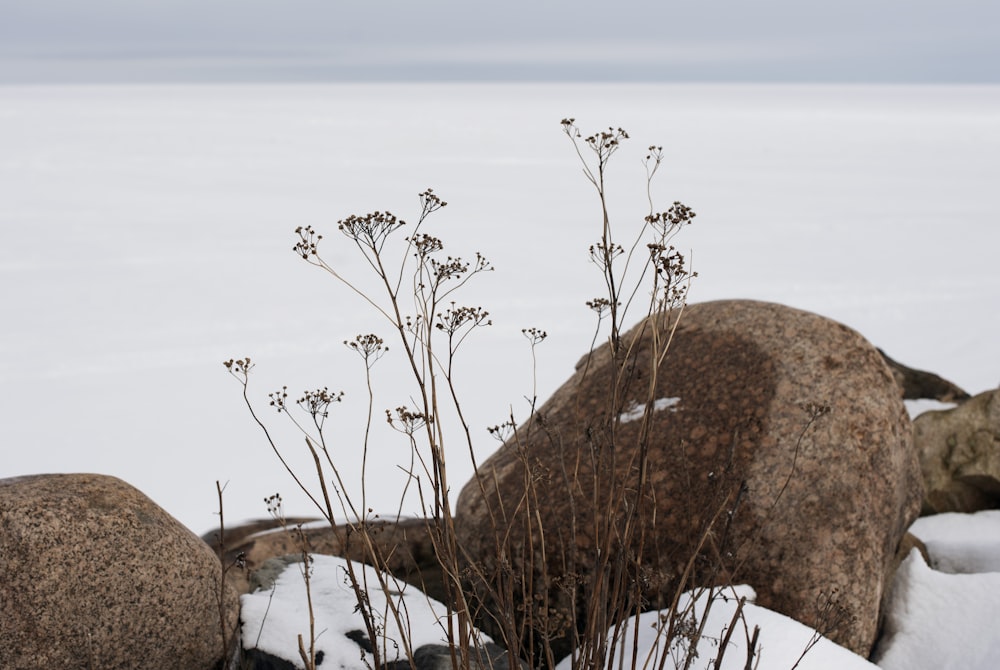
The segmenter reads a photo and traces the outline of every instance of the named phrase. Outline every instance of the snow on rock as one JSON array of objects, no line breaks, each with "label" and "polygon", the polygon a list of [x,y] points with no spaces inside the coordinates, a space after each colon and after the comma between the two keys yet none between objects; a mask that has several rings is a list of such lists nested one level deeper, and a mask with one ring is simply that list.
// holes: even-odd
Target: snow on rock
[{"label": "snow on rock", "polygon": [[[633,403],[628,409],[619,416],[621,423],[627,423],[641,419],[646,410],[646,403],[641,404]],[[672,411],[677,411],[677,406],[681,400],[679,397],[657,398],[653,404],[653,412],[661,411],[668,408]]]},{"label": "snow on rock", "polygon": [[[717,591],[710,595],[707,590],[697,597],[691,613],[699,622],[705,614],[706,605],[711,600],[703,635],[697,647],[697,662],[693,667],[712,667],[719,654],[720,645],[735,615],[740,598],[746,598],[741,619],[728,641],[721,665],[721,670],[741,670],[746,666],[748,645],[755,627],[760,627],[753,666],[759,670],[787,670],[794,667],[798,670],[872,670],[877,667],[849,650],[821,636],[812,629],[785,616],[754,604],[755,594],[752,588],[744,585]],[[662,653],[669,654],[665,668],[683,667],[682,661],[688,649],[686,638],[678,637],[668,650],[664,650],[663,629],[666,612],[653,611],[628,619],[620,635],[625,644],[615,647],[619,654],[608,664],[608,668],[631,668],[633,659],[633,636],[638,625],[636,669],[659,668]],[[683,611],[690,605],[691,593],[687,592],[678,600],[678,611]],[[570,670],[572,658],[565,658],[557,665],[556,670]],[[613,635],[609,631],[609,644]]]},{"label": "snow on rock", "polygon": [[[373,666],[374,656],[362,648],[362,644],[370,644],[363,619],[358,610],[358,601],[350,582],[346,559],[315,554],[312,558],[309,589],[315,620],[315,640],[317,655],[322,654],[322,667],[364,670]],[[302,563],[291,563],[277,575],[272,587],[241,596],[242,641],[244,649],[255,649],[288,661],[299,663],[298,636],[302,636],[304,647],[309,649],[310,627],[307,592]],[[386,662],[406,659],[404,638],[412,651],[422,646],[446,643],[446,608],[442,603],[428,597],[415,588],[386,576],[395,606],[407,615],[403,635],[391,613],[385,593],[379,586],[379,571],[355,561],[353,565],[360,582],[366,583],[369,604],[384,632],[376,642]],[[484,636],[479,636],[483,643],[490,641]]]},{"label": "snow on rock", "polygon": [[911,527],[909,531],[925,543],[931,560],[931,566],[941,572],[958,574],[967,573],[1000,572],[1000,510],[985,510],[973,514],[945,513],[919,518]]},{"label": "snow on rock", "polygon": [[896,573],[882,639],[875,654],[876,661],[883,670],[909,670],[920,669],[949,670],[994,670],[1000,666],[1000,637],[996,636],[993,628],[1000,615],[1000,573],[966,574],[949,574],[931,569],[917,550],[913,550]]}]

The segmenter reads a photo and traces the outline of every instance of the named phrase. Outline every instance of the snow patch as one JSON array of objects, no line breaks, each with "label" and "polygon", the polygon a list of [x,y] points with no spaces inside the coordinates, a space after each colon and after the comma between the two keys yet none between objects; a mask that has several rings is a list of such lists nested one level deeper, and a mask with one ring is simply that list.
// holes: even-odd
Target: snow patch
[{"label": "snow patch", "polygon": [[[811,628],[780,614],[754,604],[755,593],[751,587],[743,585],[730,588],[703,591],[695,597],[692,612],[697,621],[706,616],[706,605],[711,601],[703,636],[698,643],[696,667],[711,667],[720,652],[720,646],[733,619],[741,598],[747,598],[743,608],[743,618],[729,637],[721,665],[722,670],[741,670],[746,666],[748,642],[756,625],[761,629],[754,663],[757,670],[786,670],[795,666],[799,670],[873,670],[877,668],[865,659],[819,635]],[[632,667],[634,640],[636,644],[635,668],[660,668],[659,655],[668,654],[667,667],[683,667],[676,661],[686,656],[688,639],[679,635],[668,651],[664,649],[663,628],[666,611],[652,611],[629,619],[622,627],[619,639],[626,643],[616,645],[616,656],[606,667]],[[692,594],[688,591],[679,599],[678,610],[683,612],[691,602]],[[565,658],[556,666],[556,670],[569,670],[573,659]],[[609,644],[613,636],[609,631]]]},{"label": "snow patch", "polygon": [[969,574],[989,572],[1000,572],[1000,510],[985,510],[972,514],[944,513],[919,518],[911,525],[910,532],[924,542],[930,557],[931,567],[942,572],[956,574]]},{"label": "snow patch", "polygon": [[993,573],[953,575],[935,571],[928,566],[915,548],[901,565],[895,576],[883,637],[874,656],[881,670],[910,670],[917,668],[976,670],[994,670],[1000,658],[1000,638],[993,633],[988,622],[995,622],[1000,616],[1000,602],[995,595],[1000,592],[1000,574]]},{"label": "snow patch", "polygon": [[[619,416],[620,422],[624,424],[641,419],[646,410],[646,403],[638,404],[633,402],[629,408]],[[656,399],[653,403],[653,412],[669,409],[676,412],[681,399],[678,397]]]},{"label": "snow patch", "polygon": [[[346,559],[313,554],[309,587],[315,620],[316,652],[323,652],[323,667],[363,670],[372,667],[374,655],[363,651],[355,640],[366,628],[361,614],[357,611],[358,601],[349,579]],[[296,663],[299,659],[298,642],[300,634],[308,651],[310,624],[307,594],[302,563],[291,563],[278,575],[272,587],[241,596],[242,641],[245,649],[256,649]],[[405,615],[405,636],[390,611],[388,598],[379,585],[379,571],[355,561],[353,565],[360,582],[365,585],[371,609],[383,632],[376,642],[386,661],[406,659],[404,639],[412,651],[427,644],[447,644],[447,607],[414,588],[389,576],[383,576],[389,585],[393,603]],[[484,635],[480,635],[482,642],[491,641]]]}]

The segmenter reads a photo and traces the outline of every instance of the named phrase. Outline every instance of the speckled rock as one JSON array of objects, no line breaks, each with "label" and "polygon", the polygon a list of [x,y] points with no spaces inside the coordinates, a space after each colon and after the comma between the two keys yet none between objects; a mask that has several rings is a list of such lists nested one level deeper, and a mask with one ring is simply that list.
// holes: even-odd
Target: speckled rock
[{"label": "speckled rock", "polygon": [[[829,637],[863,656],[868,654],[877,634],[879,605],[900,540],[919,512],[922,490],[909,419],[890,370],[876,348],[850,328],[817,315],[775,304],[747,301],[719,301],[689,306],[683,313],[668,352],[651,380],[651,322],[641,323],[623,337],[622,384],[616,397],[608,391],[615,367],[608,344],[578,363],[577,371],[501,449],[479,466],[479,475],[463,488],[456,507],[460,544],[489,581],[506,567],[496,562],[496,546],[506,538],[514,570],[524,570],[529,556],[524,508],[529,503],[545,538],[549,570],[533,577],[552,586],[545,592],[556,614],[584,621],[583,594],[574,601],[567,586],[594,569],[601,514],[626,519],[626,506],[608,507],[609,489],[624,491],[630,509],[646,509],[626,551],[637,551],[635,537],[643,536],[641,580],[646,609],[659,609],[672,597],[688,559],[697,554],[692,581],[733,581],[750,584],[758,593],[758,604],[820,628]],[[642,485],[637,455],[648,407],[649,467]],[[478,589],[489,607],[497,607],[480,581]],[[534,562],[541,556],[535,527]],[[564,640],[556,640],[557,652],[569,649]],[[525,480],[536,483],[525,497]],[[658,331],[670,333],[673,320]]]},{"label": "speckled rock", "polygon": [[[113,477],[93,474],[50,474],[0,480],[0,574],[3,579],[0,612],[0,668],[15,670],[43,668],[160,669],[167,668],[203,669],[214,668],[223,655],[218,596],[221,579],[221,563],[205,543],[131,485]],[[234,630],[238,606],[235,591],[226,589],[228,628]]]},{"label": "speckled rock", "polygon": [[[437,600],[446,600],[441,568],[436,558],[433,543],[433,521],[420,518],[404,518],[394,521],[376,519],[369,523],[370,538],[380,559],[374,561],[347,525],[332,528],[326,522],[313,519],[285,519],[282,524],[272,518],[250,522],[225,530],[225,557],[228,563],[234,563],[240,556],[247,569],[228,571],[227,578],[240,594],[254,590],[254,573],[270,559],[303,552],[302,540],[309,554],[338,556],[369,563],[377,562],[379,568],[416,587]],[[219,537],[215,530],[201,536],[215,551],[219,549]]]},{"label": "speckled rock", "polygon": [[986,509],[1000,508],[1000,389],[982,393],[952,409],[929,411],[917,416],[913,422],[915,444],[920,460],[926,491],[923,510],[925,514],[948,512],[969,513]]}]

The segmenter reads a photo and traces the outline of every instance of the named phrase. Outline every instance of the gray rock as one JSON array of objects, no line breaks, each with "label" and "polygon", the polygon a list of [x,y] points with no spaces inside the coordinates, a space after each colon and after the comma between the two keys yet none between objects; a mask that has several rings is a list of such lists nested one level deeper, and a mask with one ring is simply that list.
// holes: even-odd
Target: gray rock
[{"label": "gray rock", "polygon": [[302,554],[291,554],[289,555],[269,558],[262,563],[259,567],[250,574],[249,581],[249,592],[253,592],[259,590],[272,590],[276,580],[285,570],[290,565],[303,562],[303,558]]},{"label": "gray rock", "polygon": [[952,409],[929,411],[919,415],[913,421],[915,447],[919,456],[926,492],[923,508],[925,514],[948,512],[969,513],[986,509],[1000,508],[1000,389],[982,393]]},{"label": "gray rock", "polygon": [[[417,670],[453,670],[452,652],[450,647],[443,645],[426,645],[415,650],[413,659]],[[479,650],[479,655],[471,659],[469,665],[471,670],[510,670],[508,651],[497,645],[488,643]],[[411,666],[408,662],[398,661],[391,665],[387,666],[387,670],[410,670]],[[529,670],[529,666],[523,661],[519,661],[518,669]]]}]

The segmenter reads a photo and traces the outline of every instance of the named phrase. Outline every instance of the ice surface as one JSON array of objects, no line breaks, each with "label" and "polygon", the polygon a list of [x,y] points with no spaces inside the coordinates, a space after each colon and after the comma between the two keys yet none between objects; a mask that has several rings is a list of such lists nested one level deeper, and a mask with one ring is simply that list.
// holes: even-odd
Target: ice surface
[{"label": "ice surface", "polygon": [[[206,86],[0,86],[0,315],[0,431],[4,452],[2,476],[54,471],[99,471],[129,480],[199,534],[216,526],[215,479],[225,483],[228,524],[265,514],[264,497],[280,490],[289,516],[312,512],[247,415],[237,386],[220,363],[238,355],[255,359],[250,396],[266,411],[267,393],[287,383],[291,394],[324,386],[348,392],[329,420],[336,460],[347,482],[357,482],[367,398],[361,362],[340,343],[360,333],[390,334],[363,302],[293,256],[293,229],[309,223],[327,235],[329,258],[353,278],[366,278],[364,266],[336,234],[337,219],[384,208],[410,219],[417,214],[417,193],[430,185],[450,203],[427,224],[457,254],[482,251],[498,269],[470,287],[463,302],[488,308],[495,325],[475,334],[459,353],[457,374],[479,458],[496,448],[484,428],[525,414],[535,371],[542,401],[565,380],[594,337],[593,314],[583,304],[603,290],[585,250],[599,235],[600,207],[558,123],[571,114],[585,130],[621,125],[634,137],[616,156],[609,177],[610,210],[623,242],[647,212],[642,156],[648,143],[663,145],[667,160],[652,191],[660,209],[679,199],[699,212],[695,223],[676,240],[700,275],[691,288],[692,301],[741,297],[783,302],[842,320],[907,365],[937,372],[975,393],[1000,383],[996,335],[1000,321],[1000,227],[1000,87],[597,85],[408,85]],[[376,419],[368,467],[373,475],[361,506],[394,514],[411,454],[403,439]],[[373,369],[375,419],[414,395],[395,348]],[[311,467],[300,435],[264,411],[292,464],[305,472]],[[522,327],[547,329],[534,369]],[[470,473],[464,449],[456,448],[450,474],[457,489]],[[412,498],[403,511],[421,511]]]}]

